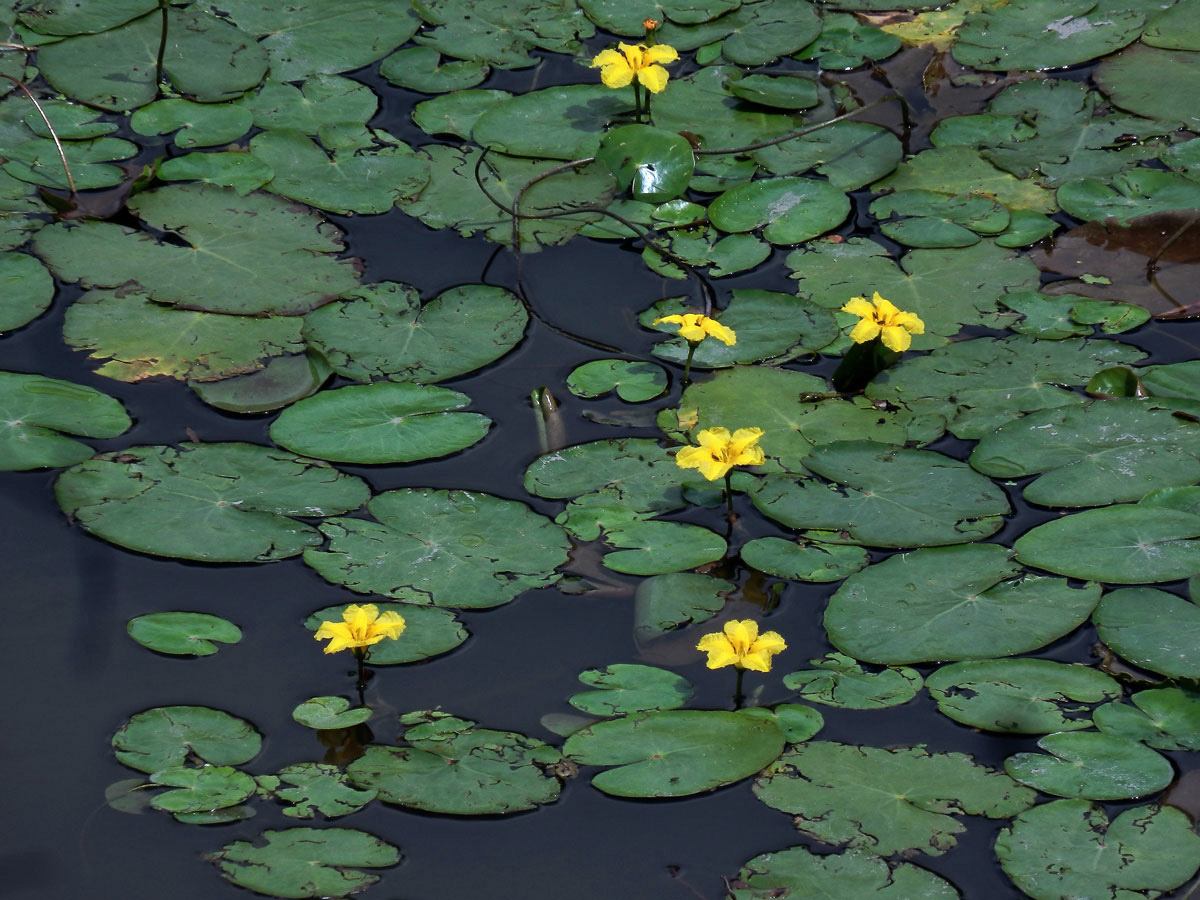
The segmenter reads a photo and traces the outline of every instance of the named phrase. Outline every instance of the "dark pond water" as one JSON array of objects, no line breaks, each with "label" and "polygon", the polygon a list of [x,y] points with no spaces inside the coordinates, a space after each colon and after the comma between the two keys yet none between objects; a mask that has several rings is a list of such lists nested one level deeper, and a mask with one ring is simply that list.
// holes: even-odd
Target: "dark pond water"
[{"label": "dark pond water", "polygon": [[[70,527],[52,500],[53,471],[0,475],[8,595],[5,663],[7,838],[0,852],[0,895],[15,899],[215,900],[248,896],[220,879],[200,855],[235,840],[295,824],[270,803],[259,804],[256,818],[226,826],[186,826],[152,810],[132,815],[105,806],[105,787],[135,774],[114,760],[107,742],[131,713],[159,705],[194,704],[232,710],[265,734],[263,753],[247,768],[262,774],[325,753],[312,732],[290,718],[295,704],[314,696],[352,693],[346,658],[321,655],[301,622],[312,610],[348,599],[298,560],[258,566],[189,565],[126,552]],[[372,898],[526,900],[717,900],[742,863],[756,854],[801,843],[787,816],[762,805],[746,781],[701,797],[667,802],[622,801],[587,787],[587,773],[568,784],[557,804],[509,818],[456,819],[374,804],[345,822],[398,844],[406,858],[369,891]],[[395,211],[385,216],[336,219],[348,231],[349,250],[366,261],[366,281],[393,279],[419,285],[425,297],[461,283],[486,282],[524,291],[537,315],[519,349],[482,372],[450,382],[497,424],[489,438],[456,457],[409,466],[341,467],[365,478],[376,492],[404,485],[476,489],[523,501],[552,516],[560,505],[528,497],[521,488],[523,468],[540,453],[529,392],[545,384],[561,399],[566,444],[613,436],[613,428],[588,421],[584,411],[621,411],[616,399],[577,400],[560,387],[569,371],[584,360],[609,355],[567,338],[555,328],[646,357],[653,339],[634,319],[650,303],[686,288],[649,273],[636,254],[582,240],[515,260],[494,246],[429,229]],[[579,671],[622,661],[669,666],[697,685],[696,708],[726,705],[730,673],[707,671],[694,650],[694,632],[640,649],[633,637],[632,587],[638,580],[602,570],[585,547],[576,554],[577,568],[604,588],[578,597],[541,589],[493,611],[462,614],[473,637],[458,650],[421,664],[382,669],[367,687],[377,741],[396,736],[395,712],[440,707],[465,718],[555,741],[539,722],[546,713],[566,713]],[[201,404],[184,385],[163,380],[128,386],[95,376],[83,355],[63,348],[61,315],[75,288],[65,287],[50,313],[2,341],[3,367],[86,383],[119,397],[137,422],[134,429],[99,450],[186,440],[267,442],[268,417],[227,415]],[[938,714],[927,693],[902,707],[865,713],[825,708],[824,740],[971,753],[979,763],[1000,767],[1007,755],[1034,747],[1036,738],[977,733]],[[238,622],[246,637],[209,658],[189,659],[152,654],[125,637],[125,624],[132,616],[166,609],[203,610]],[[966,816],[967,829],[951,853],[918,861],[955,884],[967,900],[1014,900],[1022,896],[1002,875],[990,848],[1001,823]],[[820,623],[825,600],[837,586],[790,584],[769,624],[789,638],[788,662],[797,664],[831,650]],[[1192,359],[1200,342],[1200,325],[1175,323],[1146,327],[1121,338],[1152,352],[1152,363]],[[372,83],[388,104],[376,123],[420,144],[407,122],[407,104],[418,96],[380,84],[369,72],[356,75]],[[776,249],[775,266],[717,283],[719,298],[736,286],[792,291]],[[1090,662],[1094,632],[1087,626],[1034,656]],[[1053,513],[1022,508],[994,540],[1005,542]],[[746,506],[734,540],[782,532]],[[539,85],[578,77],[561,69],[538,73]],[[770,678],[762,703],[785,699],[777,678]],[[983,95],[969,90],[954,111],[970,111]],[[626,434],[656,436],[650,416]],[[689,514],[716,527],[720,513],[700,509]],[[1194,756],[1169,754],[1180,771],[1196,766]],[[934,449],[962,456],[962,446],[944,439]],[[732,611],[753,614],[751,601],[734,601]],[[835,360],[806,369],[828,375]],[[508,87],[513,72],[484,86]],[[919,126],[908,149],[923,147]]]}]

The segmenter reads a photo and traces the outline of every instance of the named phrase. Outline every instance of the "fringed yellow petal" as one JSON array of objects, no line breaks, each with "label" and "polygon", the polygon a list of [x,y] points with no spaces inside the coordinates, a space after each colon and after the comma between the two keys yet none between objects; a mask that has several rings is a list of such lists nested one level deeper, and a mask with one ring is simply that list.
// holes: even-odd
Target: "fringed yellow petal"
[{"label": "fringed yellow petal", "polygon": [[840,310],[844,312],[861,317],[872,317],[874,314],[874,308],[872,304],[863,297],[855,297],[848,301]]},{"label": "fringed yellow petal", "polygon": [[900,327],[891,326],[882,328],[881,333],[881,340],[885,347],[895,352],[905,352],[911,345],[912,340],[908,331]]},{"label": "fringed yellow petal", "polygon": [[652,65],[638,70],[637,77],[641,84],[645,86],[651,93],[659,93],[664,90],[667,84],[669,76],[667,71],[660,66]]},{"label": "fringed yellow petal", "polygon": [[870,318],[863,318],[854,327],[849,336],[851,341],[855,343],[864,343],[874,339],[880,334],[881,326]]},{"label": "fringed yellow petal", "polygon": [[675,62],[679,59],[679,54],[675,48],[666,44],[657,44],[645,49],[644,59],[647,64]]},{"label": "fringed yellow petal", "polygon": [[736,335],[734,331],[713,319],[707,319],[704,325],[704,329],[707,334],[721,341],[728,346],[733,346],[736,342]]}]

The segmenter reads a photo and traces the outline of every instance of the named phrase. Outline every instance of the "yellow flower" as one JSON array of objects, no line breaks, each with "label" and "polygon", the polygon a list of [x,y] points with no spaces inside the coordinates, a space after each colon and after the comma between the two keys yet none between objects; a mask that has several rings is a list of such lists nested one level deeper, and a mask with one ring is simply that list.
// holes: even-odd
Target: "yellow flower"
[{"label": "yellow flower", "polygon": [[854,343],[866,343],[881,335],[884,346],[896,352],[903,352],[911,346],[911,334],[923,334],[925,329],[923,321],[913,313],[900,310],[876,291],[871,302],[862,297],[851,298],[840,310],[857,316],[861,319],[849,335]]},{"label": "yellow flower", "polygon": [[697,649],[708,654],[707,666],[710,670],[732,665],[740,669],[748,669],[761,672],[769,672],[772,664],[771,657],[786,649],[786,643],[777,632],[769,631],[759,635],[756,621],[748,620],[732,620],[725,623],[723,631],[703,636],[697,644]]},{"label": "yellow flower", "polygon": [[663,44],[648,46],[644,44],[630,45],[619,42],[617,50],[607,49],[600,52],[591,62],[592,67],[601,67],[601,77],[603,84],[611,88],[620,88],[629,85],[635,78],[652,93],[661,92],[667,84],[668,72],[659,64],[678,60],[678,54],[674,47]]},{"label": "yellow flower", "polygon": [[350,604],[342,613],[343,622],[323,622],[314,637],[318,640],[330,639],[330,643],[324,648],[324,653],[332,653],[347,649],[359,650],[379,642],[385,638],[396,639],[405,629],[405,620],[397,612],[389,611],[380,614],[375,604]]},{"label": "yellow flower", "polygon": [[714,337],[728,346],[736,344],[736,335],[733,330],[720,324],[716,319],[697,314],[663,316],[655,319],[652,324],[656,325],[661,322],[665,322],[680,325],[678,334],[690,343],[698,343],[708,336]]},{"label": "yellow flower", "polygon": [[740,428],[731,436],[727,429],[718,427],[701,430],[697,436],[700,446],[682,448],[676,455],[677,465],[682,468],[697,468],[707,480],[713,481],[726,475],[735,465],[761,465],[765,458],[763,450],[756,445],[764,432],[758,428]]}]

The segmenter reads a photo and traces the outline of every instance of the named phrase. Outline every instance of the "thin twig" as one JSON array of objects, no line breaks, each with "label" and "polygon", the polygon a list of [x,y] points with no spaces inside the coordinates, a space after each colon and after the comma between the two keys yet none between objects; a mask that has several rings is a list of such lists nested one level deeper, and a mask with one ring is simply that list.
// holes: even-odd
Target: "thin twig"
[{"label": "thin twig", "polygon": [[159,0],[159,6],[161,13],[161,25],[160,38],[156,61],[156,98],[160,94],[164,79],[164,66],[165,50],[168,38],[168,0]]},{"label": "thin twig", "polygon": [[65,172],[71,199],[75,199],[78,193],[63,146],[57,135],[53,126],[43,108],[24,82],[1,72],[0,77],[6,78],[22,90],[35,107],[44,122],[55,145]]}]

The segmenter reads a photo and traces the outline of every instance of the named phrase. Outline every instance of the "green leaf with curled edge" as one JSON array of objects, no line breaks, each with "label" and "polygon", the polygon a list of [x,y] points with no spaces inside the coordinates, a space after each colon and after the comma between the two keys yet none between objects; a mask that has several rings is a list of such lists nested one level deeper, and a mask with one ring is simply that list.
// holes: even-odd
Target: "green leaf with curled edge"
[{"label": "green leaf with curled edge", "polygon": [[380,67],[380,74],[392,84],[408,89],[430,94],[457,91],[472,88],[485,79],[490,72],[490,67],[484,63],[472,60],[459,60],[443,62],[438,51],[430,47],[418,46],[399,50],[384,59]]},{"label": "green leaf with curled edge", "polygon": [[[432,606],[419,606],[412,603],[391,603],[381,602],[375,604],[381,613],[391,611],[400,614],[405,620],[406,630],[395,639],[386,639],[371,646],[368,660],[372,666],[403,664],[422,660],[446,653],[461,645],[470,635],[452,611]],[[343,622],[343,612],[349,604],[340,604],[318,610],[305,620],[305,627],[315,632],[325,621]]]},{"label": "green leaf with curled edge", "polygon": [[1164,687],[1134,692],[1130,697],[1132,706],[1114,700],[1095,709],[1094,718],[1096,725],[1103,733],[1140,741],[1151,747],[1162,750],[1200,750],[1200,693],[1179,687]]},{"label": "green leaf with curled edge", "polygon": [[355,260],[334,257],[344,248],[340,231],[314,212],[302,210],[284,199],[257,192],[241,198],[230,189],[198,184],[167,186],[137,194],[128,205],[151,229],[167,231],[180,243],[162,242],[151,233],[104,222],[86,222],[68,226],[58,224],[42,230],[33,248],[64,281],[82,281],[84,286],[117,287],[133,280],[156,302],[194,310],[241,315],[301,315],[359,286]]},{"label": "green leaf with curled edge", "polygon": [[400,746],[369,746],[364,755],[347,766],[346,772],[354,786],[377,791],[380,800],[410,808],[451,815],[504,815],[530,809],[557,800],[562,785],[544,769],[560,761],[561,755],[556,748],[524,735],[478,727],[475,723],[438,711],[419,711],[402,715],[401,724],[408,726]]},{"label": "green leaf with curled edge", "polygon": [[1200,123],[1200,101],[1197,88],[1200,84],[1195,65],[1194,51],[1166,49],[1136,44],[1103,61],[1095,71],[1094,80],[1107,97],[1120,108],[1174,125],[1178,123],[1192,130]]},{"label": "green leaf with curled edge", "polygon": [[709,206],[709,218],[713,225],[722,231],[733,233],[748,232],[761,228],[763,238],[775,245],[797,244],[818,236],[840,225],[849,213],[850,205],[847,195],[827,182],[796,176],[776,176],[733,188],[715,199]]},{"label": "green leaf with curled edge", "polygon": [[292,714],[294,720],[305,726],[320,730],[347,728],[366,722],[374,712],[368,707],[361,707],[350,709],[350,702],[342,697],[324,696],[309,699],[296,706]]},{"label": "green leaf with curled edge", "polygon": [[376,594],[413,603],[466,608],[488,608],[506,603],[525,590],[549,586],[558,581],[557,567],[567,562],[568,538],[561,528],[522,504],[479,492],[405,488],[377,494],[367,506],[378,522],[357,518],[332,519],[321,527],[330,542],[327,550],[308,550],[304,561],[330,581],[362,593]]},{"label": "green leaf with curled edge", "polygon": [[808,740],[820,731],[824,724],[824,718],[818,710],[806,705],[784,703],[769,707],[750,707],[737,710],[740,714],[753,718],[766,719],[774,722],[783,733],[788,743],[798,743]]},{"label": "green leaf with curled edge", "polygon": [[295,519],[333,515],[359,508],[370,492],[362,479],[341,473],[326,463],[298,457],[275,448],[235,442],[198,444],[184,442],[177,447],[141,446],[97,456],[60,474],[54,489],[61,509],[90,533],[116,545],[154,555],[210,562],[264,562],[293,556],[322,541],[316,529]]},{"label": "green leaf with curled edge", "polygon": [[587,398],[598,397],[614,390],[622,400],[633,403],[644,402],[659,396],[666,390],[668,382],[667,372],[661,367],[653,363],[610,359],[590,361],[576,368],[567,377],[567,388],[576,396]]},{"label": "green leaf with curled edge", "polygon": [[131,427],[132,422],[121,403],[114,398],[87,386],[31,374],[0,372],[0,470],[13,471],[73,465],[91,457],[94,451],[89,445],[65,436],[69,434],[98,438],[113,438]]},{"label": "green leaf with curled edge", "polygon": [[248,761],[258,754],[263,739],[249,722],[220,710],[198,706],[169,706],[150,709],[132,716],[112,737],[115,757],[124,765],[150,774],[174,766],[180,766],[192,757],[215,766],[236,766]]},{"label": "green leaf with curled edge", "polygon": [[690,623],[698,623],[709,619],[724,607],[727,593],[733,591],[736,586],[731,582],[698,573],[668,573],[650,577],[639,583],[635,591],[635,611],[634,628],[635,636],[642,640],[655,638]]},{"label": "green leaf with curled edge", "polygon": [[1109,897],[1131,900],[1156,897],[1186,882],[1200,866],[1200,840],[1186,814],[1171,806],[1146,806],[1127,809],[1111,821],[1101,806],[1083,799],[1067,799],[1039,805],[1018,815],[1011,826],[1001,831],[994,846],[1002,868],[1021,891],[1036,900],[1072,900],[1079,897]]},{"label": "green leaf with curled edge", "polygon": [[821,897],[827,900],[959,900],[961,895],[951,883],[918,866],[905,862],[891,866],[876,855],[852,849],[839,854],[816,854],[801,845],[757,856],[744,864],[730,890],[731,900],[769,900],[780,897]]},{"label": "green leaf with curled edge", "polygon": [[798,693],[801,698],[831,706],[852,709],[877,709],[900,705],[912,699],[921,689],[922,677],[916,670],[905,667],[884,669],[878,672],[868,672],[851,658],[837,652],[828,654],[825,658],[809,660],[817,668],[795,671],[784,676],[783,681],[785,687]]},{"label": "green leaf with curled edge", "polygon": [[422,304],[416,289],[396,282],[380,282],[345,292],[343,298],[309,314],[304,321],[305,340],[321,352],[339,374],[358,381],[386,378],[396,381],[436,382],[467,373],[489,364],[512,349],[523,337],[529,318],[521,301],[506,289],[490,285],[467,285],[451,288]]},{"label": "green leaf with curled edge", "polygon": [[184,766],[176,766],[160,770],[149,776],[153,784],[176,788],[156,795],[149,802],[154,808],[178,814],[208,812],[237,805],[253,794],[257,787],[252,777],[229,766],[206,766],[198,769]]},{"label": "green leaf with curled edge", "polygon": [[654,203],[669,201],[684,194],[693,175],[695,160],[692,147],[683,136],[645,125],[634,124],[619,127],[604,133],[595,152],[598,159],[606,165],[616,178],[621,191],[630,191],[634,199]]},{"label": "green leaf with curled edge", "polygon": [[1074,588],[1064,579],[1024,575],[1008,549],[994,543],[920,549],[893,556],[850,576],[830,601],[823,620],[831,641],[841,652],[863,661],[891,665],[930,661],[977,659],[1028,652],[1060,638],[1085,621],[1099,600],[1101,589],[1096,583]]},{"label": "green leaf with curled edge", "polygon": [[482,414],[457,411],[470,403],[470,397],[448,389],[405,382],[380,382],[323,391],[297,402],[281,412],[269,430],[274,443],[303,455],[340,462],[371,464],[409,462],[449,455],[476,444],[486,435],[493,421]]},{"label": "green leaf with curled edge", "polygon": [[1166,758],[1139,742],[1102,733],[1074,731],[1047,735],[1038,741],[1038,747],[1049,753],[1020,753],[1007,757],[1004,768],[1011,777],[1040,791],[1054,796],[1104,800],[1122,800],[1142,797],[1165,788],[1174,778],[1174,769]]},{"label": "green leaf with curled edge", "polygon": [[622,797],[679,797],[700,793],[751,776],[773,761],[784,748],[784,735],[774,722],[740,713],[710,710],[669,710],[599,722],[569,736],[562,751],[580,765],[615,766],[592,777],[592,785],[605,793]]},{"label": "green leaf with curled edge", "polygon": [[373,790],[358,790],[349,786],[347,777],[337,766],[318,763],[302,763],[288,766],[280,770],[277,775],[280,782],[292,786],[275,789],[273,793],[279,799],[289,804],[282,809],[284,816],[300,819],[312,819],[318,811],[325,818],[335,818],[356,812],[376,798],[377,792]]},{"label": "green leaf with curled edge", "polygon": [[649,666],[626,664],[614,664],[601,669],[587,669],[578,676],[581,682],[596,689],[573,694],[568,700],[570,705],[590,715],[608,717],[641,713],[657,710],[678,708],[686,703],[694,693],[691,683],[685,678],[667,670]]},{"label": "green leaf with curled edge", "polygon": [[1089,707],[1081,704],[1093,704],[1120,696],[1121,687],[1114,679],[1097,669],[1041,659],[981,659],[944,665],[925,678],[925,685],[942,713],[963,724],[995,732],[1033,734],[1079,730],[1093,725]]},{"label": "green leaf with curled edge", "polygon": [[768,75],[749,75],[739,80],[731,81],[728,88],[731,93],[744,100],[773,108],[792,110],[810,108],[819,104],[818,88],[815,80],[803,75],[787,74],[778,76]]},{"label": "green leaf with curled edge", "polygon": [[1173,678],[1200,679],[1200,653],[1196,649],[1200,644],[1200,607],[1174,594],[1150,588],[1126,588],[1106,593],[1093,617],[1101,640],[1124,658],[1138,666]]},{"label": "green leaf with curled edge", "polygon": [[907,246],[923,248],[958,247],[970,246],[980,241],[980,235],[995,235],[1007,228],[1011,218],[1007,209],[989,197],[977,193],[954,194],[918,189],[896,191],[878,198],[871,204],[870,211],[881,223],[881,231],[887,236]]},{"label": "green leaf with curled edge", "polygon": [[1123,224],[1134,218],[1163,212],[1193,209],[1200,203],[1200,184],[1179,174],[1147,168],[1137,168],[1115,175],[1107,182],[1094,179],[1084,179],[1067,183],[1058,192],[1059,202],[1065,211],[1082,220],[1100,220],[1115,219],[1118,224]]},{"label": "green leaf with curled edge", "polygon": [[332,897],[341,898],[365,889],[379,880],[379,876],[359,871],[357,867],[387,867],[398,863],[401,857],[396,847],[368,833],[352,829],[295,827],[280,831],[268,830],[261,835],[266,844],[258,846],[246,841],[236,841],[204,857],[218,866],[225,880],[260,894],[286,898]]},{"label": "green leaf with curled edge", "polygon": [[210,382],[189,381],[189,386],[204,403],[222,410],[241,413],[267,412],[279,409],[316,392],[333,372],[321,354],[311,350],[307,353],[273,357],[260,371]]},{"label": "green leaf with curled edge", "polygon": [[742,560],[746,565],[772,575],[785,579],[819,583],[838,581],[863,568],[868,563],[868,552],[860,547],[812,542],[797,542],[775,537],[765,537],[752,540],[743,545],[740,552]]},{"label": "green leaf with curled edge", "polygon": [[160,612],[135,617],[127,622],[127,630],[130,636],[141,645],[158,652],[178,655],[207,656],[216,653],[219,648],[214,642],[234,644],[240,642],[242,635],[241,629],[227,620],[210,614],[189,612]]},{"label": "green leaf with curled edge", "polygon": [[965,826],[954,816],[966,814],[1008,819],[1034,802],[1035,792],[1014,782],[1009,776],[974,763],[969,756],[959,753],[930,753],[922,747],[891,750],[829,742],[809,742],[792,747],[758,777],[754,786],[755,795],[770,807],[795,815],[795,825],[801,832],[823,842],[858,849],[883,856],[918,850],[937,856],[954,847]]}]

